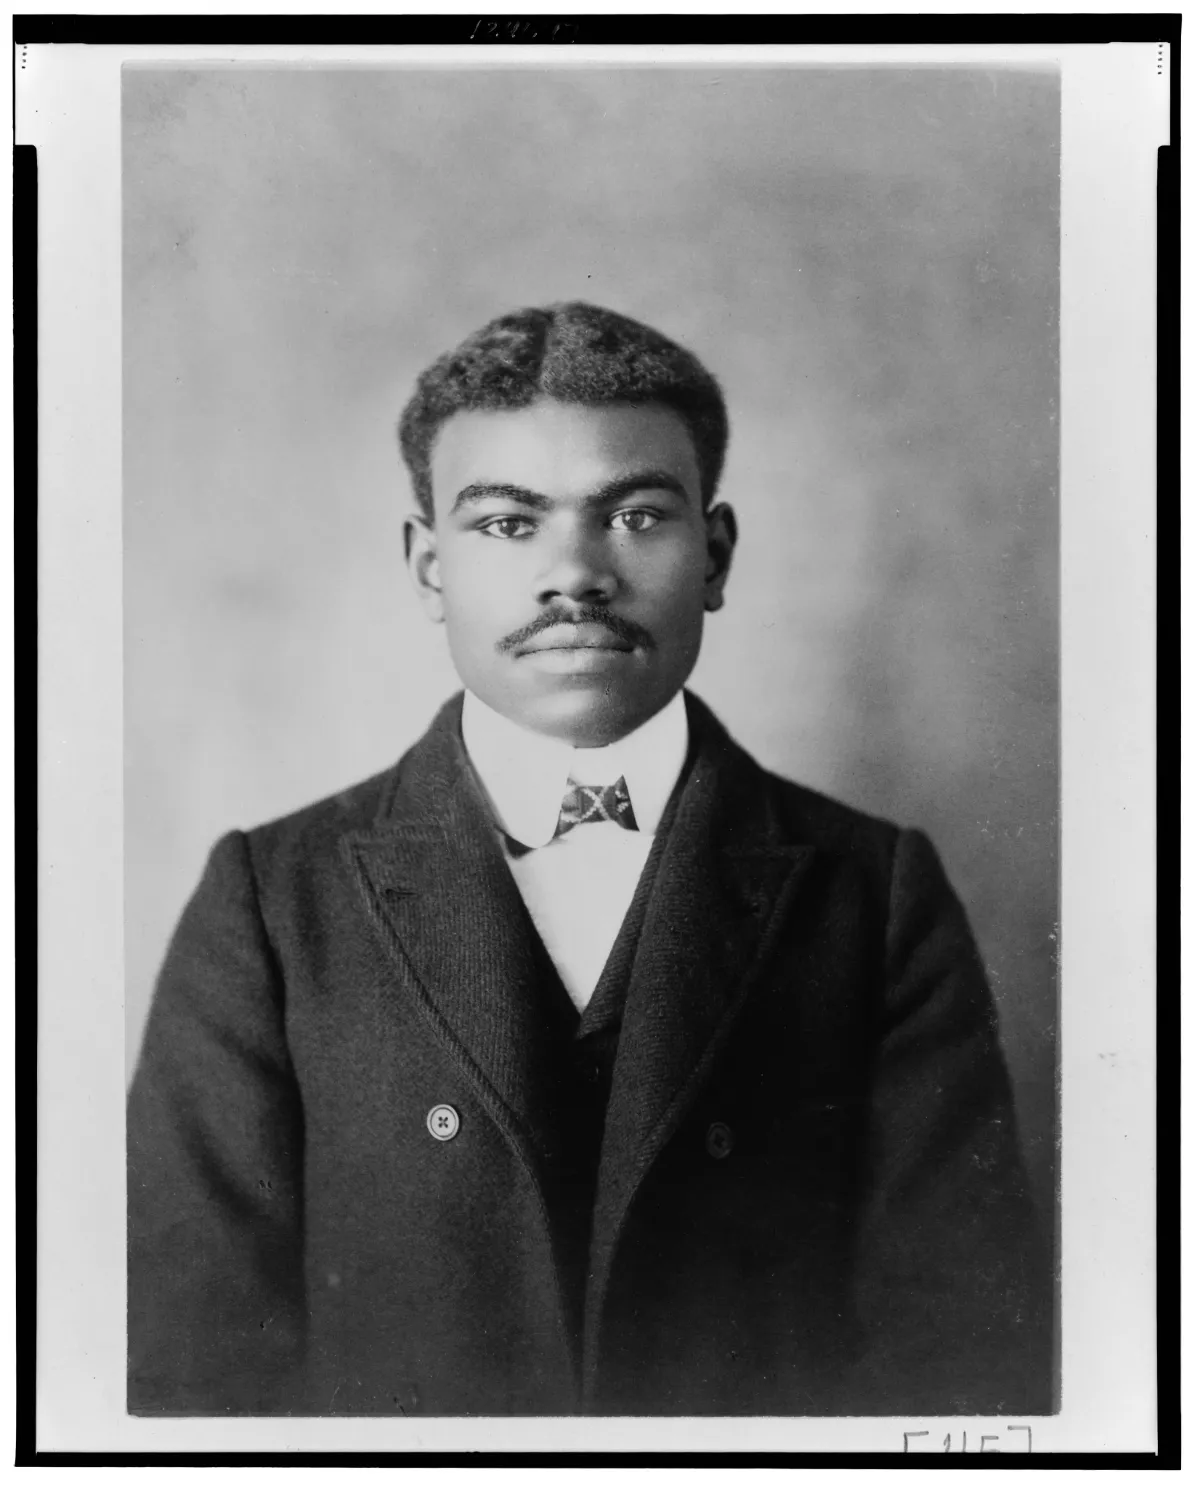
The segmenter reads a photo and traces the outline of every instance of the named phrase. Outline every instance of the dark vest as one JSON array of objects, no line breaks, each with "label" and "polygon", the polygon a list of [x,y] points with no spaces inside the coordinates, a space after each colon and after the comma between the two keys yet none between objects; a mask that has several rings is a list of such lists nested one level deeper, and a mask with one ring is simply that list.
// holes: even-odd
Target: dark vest
[{"label": "dark vest", "polygon": [[596,1185],[606,1113],[621,1030],[625,1001],[647,907],[687,770],[686,766],[662,817],[632,899],[597,984],[582,1016],[575,1008],[527,911],[524,918],[539,976],[538,997],[545,1014],[547,1033],[546,1099],[553,1116],[554,1142],[543,1158],[542,1178],[569,1320],[577,1351],[581,1343],[583,1307]]}]

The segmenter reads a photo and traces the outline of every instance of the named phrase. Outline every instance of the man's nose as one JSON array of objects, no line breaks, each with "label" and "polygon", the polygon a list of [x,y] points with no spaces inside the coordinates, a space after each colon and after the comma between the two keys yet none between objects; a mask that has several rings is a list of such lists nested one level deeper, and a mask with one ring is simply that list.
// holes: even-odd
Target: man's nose
[{"label": "man's nose", "polygon": [[600,535],[577,531],[566,534],[557,541],[536,579],[538,602],[545,604],[556,598],[565,598],[580,602],[602,603],[612,599],[617,587],[617,579],[612,567],[608,546]]}]

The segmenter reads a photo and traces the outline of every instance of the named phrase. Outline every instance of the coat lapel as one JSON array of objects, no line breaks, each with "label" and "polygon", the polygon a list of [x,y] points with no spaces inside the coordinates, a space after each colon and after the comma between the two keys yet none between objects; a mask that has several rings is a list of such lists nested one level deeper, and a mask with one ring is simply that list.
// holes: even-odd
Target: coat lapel
[{"label": "coat lapel", "polygon": [[538,1002],[539,976],[528,917],[468,765],[458,729],[460,698],[444,707],[428,733],[399,765],[397,787],[372,831],[350,836],[343,842],[369,912],[392,958],[404,972],[435,1032],[498,1123],[518,1143],[534,1168],[546,1149],[550,1115],[546,1100],[549,1027]]},{"label": "coat lapel", "polygon": [[762,772],[732,741],[706,708],[689,695],[689,714],[697,748],[649,901],[628,991],[605,1129],[594,1213],[586,1326],[585,1383],[594,1379],[604,1296],[625,1216],[649,1167],[686,1114],[742,1006],[814,851],[810,846],[787,842],[772,814]]}]

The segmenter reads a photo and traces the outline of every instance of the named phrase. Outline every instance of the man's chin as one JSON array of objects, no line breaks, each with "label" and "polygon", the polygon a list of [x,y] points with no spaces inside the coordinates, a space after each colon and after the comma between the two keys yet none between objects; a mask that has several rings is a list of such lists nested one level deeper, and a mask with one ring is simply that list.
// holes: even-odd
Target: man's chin
[{"label": "man's chin", "polygon": [[610,678],[571,674],[557,680],[559,685],[541,688],[533,695],[526,697],[483,700],[520,726],[579,748],[598,748],[624,737],[652,717],[669,699],[657,700],[643,696],[633,696],[612,686]]}]

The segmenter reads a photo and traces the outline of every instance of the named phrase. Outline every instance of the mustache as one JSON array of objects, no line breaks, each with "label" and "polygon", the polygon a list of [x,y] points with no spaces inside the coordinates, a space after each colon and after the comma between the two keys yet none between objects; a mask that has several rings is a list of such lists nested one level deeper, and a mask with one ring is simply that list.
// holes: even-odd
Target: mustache
[{"label": "mustache", "polygon": [[569,609],[551,607],[543,611],[526,625],[506,636],[497,643],[497,650],[504,653],[517,649],[544,631],[557,626],[576,625],[589,625],[606,628],[623,643],[648,649],[654,646],[653,638],[645,628],[601,606],[582,604]]}]

